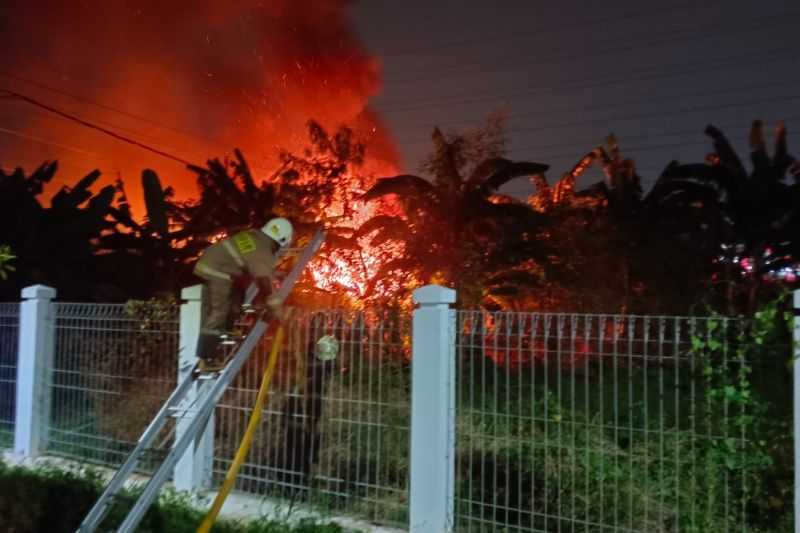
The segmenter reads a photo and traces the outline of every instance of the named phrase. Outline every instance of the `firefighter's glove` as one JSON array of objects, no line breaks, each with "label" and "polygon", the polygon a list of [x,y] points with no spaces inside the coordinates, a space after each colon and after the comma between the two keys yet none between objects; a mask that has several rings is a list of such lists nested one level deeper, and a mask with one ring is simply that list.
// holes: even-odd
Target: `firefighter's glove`
[{"label": "firefighter's glove", "polygon": [[258,287],[258,299],[263,302],[267,297],[267,295],[271,294],[273,291],[272,285],[269,278],[265,277],[260,277],[255,280]]}]

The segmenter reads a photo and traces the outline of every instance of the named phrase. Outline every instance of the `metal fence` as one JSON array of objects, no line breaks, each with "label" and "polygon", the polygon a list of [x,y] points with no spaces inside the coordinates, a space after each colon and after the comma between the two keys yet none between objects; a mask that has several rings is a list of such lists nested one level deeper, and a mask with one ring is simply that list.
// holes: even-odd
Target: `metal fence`
[{"label": "metal fence", "polygon": [[[745,412],[723,392],[733,391],[745,364],[732,345],[741,324],[734,320],[701,318],[457,312],[457,414],[456,521],[458,531],[618,531],[641,532],[674,531],[748,531],[748,479],[737,460],[752,438],[734,421]],[[693,339],[713,348],[713,354],[705,358],[692,349]]]},{"label": "metal fence", "polygon": [[[54,362],[51,374],[51,390],[46,447],[48,453],[114,467],[120,465],[142,432],[176,384],[178,339],[178,315],[176,306],[141,303],[114,304],[55,303],[55,339]],[[144,469],[149,469],[145,460]],[[162,450],[170,444],[164,443]]]},{"label": "metal fence", "polygon": [[0,449],[12,446],[14,429],[16,388],[17,354],[19,327],[19,303],[0,303]]},{"label": "metal fence", "polygon": [[[735,339],[743,324],[733,319],[512,313],[453,311],[456,316],[456,527],[458,531],[656,531],[747,531],[750,514],[747,464],[739,459],[754,437],[733,421],[750,415],[727,395],[749,363],[740,358]],[[236,483],[237,490],[352,513],[379,523],[406,526],[408,511],[411,325],[408,315],[383,311],[327,311],[297,311],[286,324],[286,334],[262,423]],[[46,448],[49,453],[116,467],[176,384],[179,318],[175,306],[71,304],[56,303],[55,342]],[[215,422],[214,483],[221,482],[239,444],[253,406],[272,341],[270,333],[253,354],[217,408]],[[0,305],[0,356],[15,361],[18,305]],[[323,362],[316,357],[315,343],[324,335],[333,335],[341,344],[337,359]],[[0,430],[14,427],[7,413],[13,402],[0,387]],[[761,392],[785,398],[772,377],[766,378]],[[713,347],[710,355],[697,352],[698,341]],[[169,433],[165,433],[159,453],[170,448]],[[0,385],[13,386],[13,371]]]},{"label": "metal fence", "polygon": [[[407,316],[380,312],[328,311],[296,312],[286,326],[286,335],[260,429],[237,481],[237,489],[252,493],[286,498],[290,501],[308,503],[331,510],[351,512],[378,522],[404,525],[407,518],[407,491],[410,412],[410,376],[409,361],[410,323]],[[271,335],[259,347],[224,397],[216,413],[216,447],[214,469],[216,481],[220,481],[229,467],[252,409],[272,341]],[[324,335],[332,335],[339,341],[340,351],[336,360],[320,361],[315,354],[315,344]]]},{"label": "metal fence", "polygon": [[[404,524],[407,517],[408,456],[410,413],[410,322],[407,316],[378,312],[295,312],[286,325],[285,339],[261,425],[235,486],[239,490],[356,514],[383,523]],[[176,384],[179,322],[176,307],[55,303],[55,360],[51,374],[51,397],[46,452],[115,468],[121,463]],[[215,417],[214,483],[220,483],[240,443],[260,385],[273,337],[266,336],[220,402]],[[174,425],[170,423],[142,466],[144,473],[152,470],[172,444]],[[322,335],[333,335],[340,343],[339,357],[331,361],[319,361],[315,355],[315,343]]]}]

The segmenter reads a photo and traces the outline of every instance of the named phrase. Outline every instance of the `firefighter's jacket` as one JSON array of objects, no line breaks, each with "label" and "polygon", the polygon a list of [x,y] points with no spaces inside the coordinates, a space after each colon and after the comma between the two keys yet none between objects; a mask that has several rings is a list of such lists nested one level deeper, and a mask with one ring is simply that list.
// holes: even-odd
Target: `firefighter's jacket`
[{"label": "firefighter's jacket", "polygon": [[247,274],[257,279],[271,278],[274,270],[276,259],[272,251],[273,240],[265,235],[262,231],[252,229],[237,233],[209,246],[202,254],[195,267],[194,273],[203,279],[223,279],[231,281],[240,276]]}]

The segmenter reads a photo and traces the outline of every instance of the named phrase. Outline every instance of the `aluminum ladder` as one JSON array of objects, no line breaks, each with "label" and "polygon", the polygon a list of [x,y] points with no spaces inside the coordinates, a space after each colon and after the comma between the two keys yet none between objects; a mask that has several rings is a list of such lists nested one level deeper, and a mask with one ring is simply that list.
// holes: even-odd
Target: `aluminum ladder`
[{"label": "aluminum ladder", "polygon": [[[214,374],[200,374],[196,364],[190,376],[183,380],[172,393],[140,437],[135,447],[114,475],[99,498],[78,528],[76,533],[94,533],[106,516],[127,481],[170,418],[192,417],[191,421],[145,486],[143,491],[118,529],[116,533],[132,533],[157,497],[162,486],[168,479],[176,464],[194,440],[202,434],[219,401],[267,330],[268,324],[260,316],[243,341],[236,347],[234,355],[222,371]],[[319,230],[302,252],[296,264],[284,279],[275,294],[281,302],[285,301],[306,266],[320,248],[325,238],[325,233]],[[199,383],[196,398],[187,405],[182,405],[194,383]],[[247,292],[245,303],[250,304],[258,291],[251,285]]]}]

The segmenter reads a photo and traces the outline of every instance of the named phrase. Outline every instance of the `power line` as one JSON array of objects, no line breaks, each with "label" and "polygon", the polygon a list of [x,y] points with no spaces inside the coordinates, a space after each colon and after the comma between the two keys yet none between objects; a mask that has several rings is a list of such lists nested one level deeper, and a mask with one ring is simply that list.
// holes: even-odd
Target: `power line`
[{"label": "power line", "polygon": [[99,155],[76,147],[62,144],[38,137],[27,134],[16,130],[0,127],[0,132],[5,133],[20,138],[42,144],[91,156],[100,157]]},{"label": "power line", "polygon": [[8,134],[39,145],[49,146],[92,157],[92,159],[85,158],[77,159],[69,154],[59,154],[56,159],[60,162],[66,158],[71,157],[70,161],[84,163],[88,167],[99,168],[98,162],[105,163],[119,171],[117,161],[103,155],[87,151],[81,148],[60,143],[39,137],[30,135],[20,131],[8,128],[0,127],[0,132]]},{"label": "power line", "polygon": [[117,133],[106,128],[102,127],[73,115],[59,110],[32,98],[10,90],[3,90],[3,92],[13,96],[17,99],[73,121],[88,128],[101,132],[123,142],[133,145],[163,157],[183,164],[189,166],[194,164],[184,159]]},{"label": "power line", "polygon": [[[141,115],[136,114],[105,104],[50,86],[38,81],[12,74],[0,72],[0,76],[9,79],[28,84],[35,87],[67,97],[79,102],[89,105],[158,127],[202,142],[208,146],[220,151],[222,149],[212,144],[210,139],[206,139],[190,132],[169,125],[163,124]],[[135,134],[142,135],[140,132]]]},{"label": "power line", "polygon": [[[710,140],[705,141],[697,140],[672,143],[666,143],[647,145],[639,145],[621,146],[621,151],[625,155],[647,152],[658,151],[670,148],[693,147],[704,148],[711,151],[713,147]],[[554,161],[572,160],[576,162],[592,149],[590,147],[585,149],[578,149],[573,152],[565,152],[554,154],[538,154],[533,158],[547,163]]]},{"label": "power line", "polygon": [[[14,160],[13,164],[0,163],[0,167],[12,170],[19,168],[38,168],[43,162],[52,161],[57,161],[59,171],[53,179],[54,182],[67,184],[74,180],[68,177],[63,177],[64,171],[75,176],[83,177],[93,170],[103,168],[109,169],[104,174],[111,172],[119,172],[117,166],[109,161],[108,165],[98,166],[97,161],[74,156],[73,152],[60,152],[57,158],[39,155],[41,144],[34,142],[25,146],[20,145],[14,147],[13,158],[5,157],[0,157],[0,160],[10,161]],[[32,151],[25,148],[36,148]],[[25,165],[26,161],[30,165]]]},{"label": "power line", "polygon": [[[419,105],[401,107],[379,106],[380,111],[386,113],[404,113],[436,107],[440,108],[445,105],[459,105],[501,100],[557,92],[561,93],[570,90],[583,90],[627,84],[638,81],[651,81],[667,78],[682,77],[727,70],[731,68],[751,68],[755,63],[743,62],[747,59],[757,60],[760,67],[766,64],[792,59],[795,63],[799,59],[795,49],[790,47],[768,50],[745,56],[740,54],[693,64],[693,69],[680,68],[670,71],[659,69],[647,69],[655,72],[639,75],[633,75],[629,72],[616,72],[599,82],[593,77],[585,77],[566,80],[556,85],[535,87],[506,94],[496,94],[486,93],[468,98],[443,100],[435,99],[425,101]],[[676,63],[668,67],[678,66],[683,67],[686,63]]]},{"label": "power line", "polygon": [[[775,88],[783,88],[787,86],[787,79],[779,82],[737,87],[731,90],[718,90],[666,95],[658,97],[650,95],[644,98],[634,100],[616,101],[612,103],[585,107],[577,107],[573,106],[521,112],[509,113],[509,118],[518,118],[534,116],[545,116],[570,112],[582,112],[620,108],[638,104],[647,104],[659,102],[666,102],[676,100],[682,100],[687,98],[710,97],[716,98],[723,95],[730,95],[743,96],[753,94],[750,91]],[[748,92],[744,95],[738,94],[744,91]]]},{"label": "power line", "polygon": [[[77,154],[91,157],[91,159],[85,157],[77,158],[70,153],[59,153],[57,157],[52,158],[58,161],[60,167],[71,168],[76,171],[79,171],[78,163],[82,163],[88,168],[95,169],[104,167],[108,167],[112,169],[116,172],[120,172],[118,162],[100,154],[89,152],[81,148],[64,144],[27,134],[18,130],[14,130],[9,128],[0,127],[0,131],[41,146],[49,146]],[[48,160],[50,156],[41,157],[37,156],[33,156],[33,152],[25,150],[23,146],[13,148],[15,153],[19,151],[27,152],[30,157],[43,160]],[[70,160],[73,164],[63,163]],[[85,168],[80,171],[86,172]]]},{"label": "power line", "polygon": [[[695,128],[691,129],[687,129],[635,136],[638,139],[646,140],[658,138],[702,134],[702,128]],[[515,152],[522,151],[533,152],[555,148],[560,148],[568,143],[562,142],[545,145],[530,145],[523,147],[517,147],[511,146],[510,151]],[[749,131],[751,125],[743,126],[741,120],[736,123],[715,123],[715,126],[726,131]],[[599,144],[602,136],[595,135],[585,141],[571,141],[570,144],[582,144],[588,146],[595,146]],[[800,120],[800,116],[794,115],[795,116],[782,117],[784,121]],[[777,122],[772,120],[767,120],[766,123]],[[618,140],[622,137],[617,136]]]},{"label": "power line", "polygon": [[800,100],[800,95],[775,98],[745,102],[732,103],[713,106],[689,107],[675,110],[661,111],[623,116],[607,117],[595,119],[560,123],[551,125],[510,129],[509,132],[526,132],[541,131],[609,122],[616,122],[641,119],[642,118],[652,118],[664,116],[674,116],[677,114],[683,114],[713,111],[767,104],[777,103]]},{"label": "power line", "polygon": [[487,65],[485,61],[458,62],[450,65],[427,68],[405,73],[403,79],[386,78],[383,82],[399,85],[437,80],[472,73],[479,69],[482,75],[489,73],[520,68],[528,68],[567,61],[591,60],[613,54],[621,55],[627,52],[639,52],[643,50],[678,43],[686,43],[688,38],[692,38],[692,45],[699,41],[723,37],[728,37],[745,34],[751,39],[755,31],[768,30],[775,31],[776,27],[787,24],[793,26],[798,22],[791,17],[800,14],[794,12],[790,14],[773,15],[755,20],[751,19],[745,20],[747,24],[734,27],[727,25],[719,31],[708,31],[698,35],[696,28],[676,29],[660,33],[658,38],[638,42],[634,45],[617,45],[598,50],[596,46],[611,43],[618,43],[619,39],[614,37],[592,44],[593,52],[564,52],[561,46],[545,50],[537,49],[535,55],[547,55],[546,58],[529,61],[530,52],[503,57],[503,61]]},{"label": "power line", "polygon": [[[709,149],[709,142],[696,141],[688,141],[672,143],[668,143],[649,145],[637,145],[621,147],[623,154],[628,155],[633,153],[637,153],[661,150],[669,148],[703,146]],[[590,148],[573,152],[565,152],[558,154],[544,154],[539,156],[538,159],[548,160],[546,161],[569,159],[574,159],[576,162],[590,151]]]},{"label": "power line", "polygon": [[[621,151],[625,155],[662,150],[670,148],[685,147],[693,147],[704,148],[709,150],[713,149],[711,139],[699,139],[695,141],[641,145],[632,145],[620,144]],[[551,153],[537,153],[531,158],[552,165],[554,161],[576,162],[586,155],[590,150],[601,143],[587,143],[589,146],[571,152]],[[645,165],[637,165],[637,170],[640,174],[647,170],[660,172],[667,166],[668,162],[662,165],[651,164]],[[538,150],[542,146],[527,146],[529,147],[513,148],[509,151],[516,153],[534,151]],[[700,133],[700,130],[687,130],[666,134],[670,135]],[[648,136],[639,136],[641,140],[664,136],[662,133]],[[783,118],[787,121],[800,120],[800,114]],[[513,192],[521,192],[523,189],[506,186],[502,187]],[[549,145],[549,147],[561,147],[568,143],[560,143],[556,145]],[[566,163],[564,168],[571,167],[571,163]],[[722,128],[728,128],[731,126],[717,125]],[[527,159],[524,155],[521,159]]]},{"label": "power line", "polygon": [[679,78],[735,69],[751,68],[755,65],[762,66],[767,64],[783,62],[787,59],[793,60],[788,63],[793,64],[799,60],[797,54],[790,49],[785,49],[785,53],[777,54],[772,51],[765,57],[753,57],[758,63],[743,63],[739,57],[732,57],[730,61],[721,64],[719,60],[713,60],[706,63],[697,63],[693,69],[681,69],[636,75],[629,73],[615,73],[605,78],[598,80],[593,77],[576,78],[564,81],[557,85],[542,86],[522,91],[504,94],[500,93],[485,93],[481,96],[457,99],[438,100],[434,99],[425,101],[418,105],[408,106],[401,108],[387,108],[380,106],[380,111],[390,114],[395,113],[407,113],[411,111],[418,111],[446,106],[470,104],[489,102],[502,102],[519,97],[537,96],[552,93],[561,93],[572,91],[592,90],[623,85],[628,86],[635,82],[644,82]]},{"label": "power line", "polygon": [[[112,128],[119,133],[124,133],[130,136],[135,136],[141,143],[146,141],[160,149],[165,150],[170,149],[160,144],[160,140],[141,132],[118,126],[103,120],[95,120],[97,124]],[[38,122],[47,122],[48,125],[53,124],[63,125],[68,123],[71,128],[75,126],[72,121],[60,116],[56,116],[44,110],[37,108],[31,108],[31,113],[36,116],[32,120]],[[17,115],[2,114],[0,118],[4,118],[8,120],[16,120],[19,116],[16,110]]]},{"label": "power line", "polygon": [[[788,96],[784,97],[772,97],[760,100],[723,104],[711,106],[707,105],[687,107],[680,109],[660,111],[582,120],[540,126],[509,128],[505,133],[525,133],[556,130],[567,128],[574,128],[597,124],[609,123],[609,130],[617,129],[616,123],[621,122],[649,118],[654,118],[666,116],[672,117],[680,115],[686,116],[691,114],[769,104],[775,104],[800,100],[800,96]],[[429,143],[429,140],[402,143],[407,146],[411,146]],[[538,146],[534,148],[552,148],[565,143],[559,143],[543,146]],[[683,133],[691,134],[695,131],[684,130]],[[796,117],[785,117],[784,120],[790,120]],[[668,135],[677,135],[682,132],[675,132]],[[667,134],[655,134],[659,136],[664,136]]]},{"label": "power line", "polygon": [[[657,97],[649,96],[642,99],[623,101],[616,101],[609,105],[598,105],[579,107],[574,106],[532,111],[506,113],[505,117],[509,119],[515,119],[532,116],[547,116],[557,114],[563,114],[571,112],[579,112],[583,114],[587,112],[622,108],[637,104],[647,104],[665,101],[682,100],[687,98],[706,97],[712,97],[716,98],[723,95],[747,96],[754,90],[783,87],[787,87],[787,79],[779,82],[741,87],[731,90],[718,90],[679,94]],[[428,140],[411,141],[401,138],[397,141],[410,146],[431,142]],[[447,127],[470,126],[475,122],[447,123]],[[430,123],[423,125],[428,128],[436,128],[437,124]],[[747,91],[747,94],[739,94],[743,91]],[[513,127],[510,131],[516,131]]]},{"label": "power line", "polygon": [[[692,141],[639,146],[628,146],[622,145],[621,148],[623,155],[628,156],[632,154],[662,150],[669,148],[690,147],[704,148],[708,150],[714,150],[710,140],[703,142],[699,141]],[[541,154],[534,159],[549,163],[556,161],[569,161],[576,162],[588,153],[590,149],[583,149],[571,153],[551,154]],[[640,174],[647,170],[663,171],[669,163],[668,161],[662,165],[651,164],[639,166],[635,166]],[[519,190],[512,187],[511,190]],[[567,163],[566,167],[572,166]]]},{"label": "power line", "polygon": [[[390,51],[380,55],[384,57],[397,57],[407,55],[415,55],[424,54],[434,50],[440,50],[448,48],[458,48],[471,45],[484,45],[489,41],[512,41],[530,35],[560,34],[569,29],[583,29],[589,27],[596,27],[605,23],[648,17],[658,14],[673,12],[678,13],[685,7],[698,7],[695,2],[688,2],[668,8],[656,9],[649,8],[643,11],[603,18],[594,18],[590,21],[584,23],[562,24],[555,28],[551,26],[535,28],[524,32],[511,33],[494,39],[488,39],[483,35],[479,38],[441,43],[428,47],[395,51]],[[698,6],[702,8],[713,7],[709,4]]]}]

